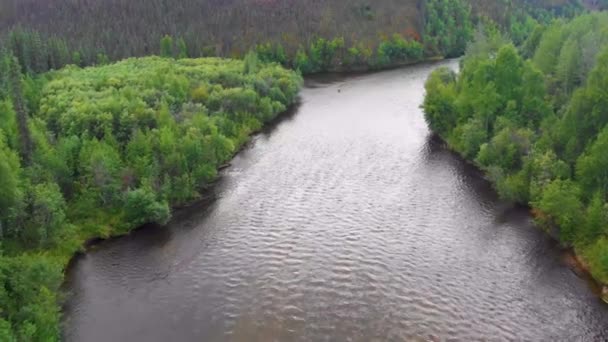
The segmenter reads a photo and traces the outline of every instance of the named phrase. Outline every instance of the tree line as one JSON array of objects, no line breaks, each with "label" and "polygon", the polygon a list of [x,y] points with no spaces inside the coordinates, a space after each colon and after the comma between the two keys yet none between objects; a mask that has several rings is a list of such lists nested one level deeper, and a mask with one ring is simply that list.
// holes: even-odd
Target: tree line
[{"label": "tree line", "polygon": [[503,198],[531,205],[539,225],[555,233],[564,245],[574,247],[578,255],[587,262],[594,277],[604,283],[608,282],[608,160],[606,156],[608,139],[608,13],[585,14],[572,20],[556,20],[547,25],[537,26],[527,40],[517,48],[493,26],[486,26],[476,33],[474,41],[468,48],[458,74],[445,68],[437,69],[426,82],[427,95],[423,105],[427,121],[432,129],[447,141],[448,145],[468,159],[473,161],[485,171]]}]

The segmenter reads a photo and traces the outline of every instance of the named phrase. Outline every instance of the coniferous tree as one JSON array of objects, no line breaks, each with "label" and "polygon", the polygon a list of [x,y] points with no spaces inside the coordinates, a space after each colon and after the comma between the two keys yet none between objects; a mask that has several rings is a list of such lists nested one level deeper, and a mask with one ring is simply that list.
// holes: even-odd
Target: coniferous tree
[{"label": "coniferous tree", "polygon": [[27,108],[23,94],[22,85],[22,75],[20,71],[19,63],[15,57],[13,57],[10,66],[10,72],[11,96],[15,112],[17,116],[17,123],[19,135],[19,145],[21,157],[27,165],[31,160],[31,156],[33,147],[28,125],[28,117]]},{"label": "coniferous tree", "polygon": [[169,58],[173,57],[173,40],[171,36],[167,35],[166,35],[161,39],[160,44],[160,56],[162,57]]},{"label": "coniferous tree", "polygon": [[178,58],[182,59],[184,58],[188,58],[188,52],[186,43],[184,39],[182,38],[180,38],[177,43],[178,52],[177,54]]}]

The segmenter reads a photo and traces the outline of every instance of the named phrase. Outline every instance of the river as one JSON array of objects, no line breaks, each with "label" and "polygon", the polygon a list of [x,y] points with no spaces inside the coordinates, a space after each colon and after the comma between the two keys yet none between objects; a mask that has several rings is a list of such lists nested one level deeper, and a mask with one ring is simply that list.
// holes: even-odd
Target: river
[{"label": "river", "polygon": [[67,275],[64,338],[69,341],[341,341],[546,340],[608,341],[608,307],[564,263],[564,253],[557,244],[534,226],[527,210],[501,201],[479,172],[449,151],[431,135],[419,108],[424,94],[423,84],[431,70],[441,64],[456,68],[456,60],[367,74],[309,79],[302,92],[300,105],[255,138],[222,173],[211,201],[177,213],[168,227],[148,227],[123,238],[103,242],[75,260]]}]

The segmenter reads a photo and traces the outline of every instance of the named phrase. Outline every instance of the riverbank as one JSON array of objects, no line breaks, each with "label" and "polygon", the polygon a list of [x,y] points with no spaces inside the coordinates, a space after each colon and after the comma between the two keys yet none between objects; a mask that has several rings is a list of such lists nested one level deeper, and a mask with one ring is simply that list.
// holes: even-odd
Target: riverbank
[{"label": "riverbank", "polygon": [[[56,340],[59,336],[61,276],[72,258],[100,240],[125,235],[149,222],[167,224],[174,208],[186,206],[202,197],[202,190],[217,179],[219,170],[249,141],[250,137],[294,104],[303,81],[299,74],[276,65],[263,63],[251,55],[246,61],[214,58],[190,59],[174,59],[154,57],[134,58],[108,65],[84,68],[70,67],[24,81],[27,99],[19,98],[16,104],[28,103],[28,108],[16,106],[14,116],[26,124],[17,127],[14,119],[1,122],[0,147],[0,174],[9,181],[2,184],[8,199],[2,202],[10,210],[0,212],[8,226],[3,231],[0,261],[0,282],[6,290],[0,293],[3,311],[0,315],[0,340]],[[28,149],[16,143],[20,137],[28,140]],[[18,65],[13,61],[13,75],[18,78]]]},{"label": "riverbank", "polygon": [[[86,254],[87,250],[102,242],[123,237],[141,229],[145,229],[149,224],[132,227],[128,229],[117,229],[112,227],[121,227],[120,218],[116,218],[113,213],[101,213],[106,219],[96,221],[104,221],[109,222],[109,227],[101,229],[96,232],[83,235],[78,238],[78,243],[72,244],[72,249],[58,249],[55,251],[48,251],[50,254],[58,257],[62,264],[66,265],[64,271],[71,262],[73,258],[81,254]],[[430,63],[434,63],[443,61],[444,57],[433,57],[422,61],[397,63],[379,69],[375,69],[370,67],[357,69],[336,68],[326,72],[320,72],[308,75],[305,77],[321,77],[332,74],[343,76],[357,74],[367,74],[398,69],[410,66],[422,65]],[[187,210],[192,207],[197,206],[210,200],[209,193],[219,179],[219,175],[207,186],[200,189],[201,197],[192,199],[185,203],[178,204],[172,206],[173,211]],[[249,133],[250,138],[265,131],[275,126],[285,118],[293,115],[297,110],[300,104],[296,102],[291,104],[289,108],[272,119],[261,127],[257,128]],[[231,159],[238,154],[249,145],[251,139],[242,142],[230,158]],[[217,167],[217,172],[230,167],[230,161],[228,160],[221,165]],[[85,226],[90,223],[85,222],[77,223],[76,221],[75,226]],[[105,234],[98,234],[101,230]]]},{"label": "riverbank", "polygon": [[[583,256],[583,254],[574,247],[564,247],[565,253],[564,264],[580,277],[588,281],[591,290],[604,302],[608,304],[608,281],[594,277],[592,268]],[[483,174],[485,179],[495,187],[496,184],[491,177],[489,177],[487,171],[484,171],[483,166],[469,159],[453,146],[445,139],[439,135],[435,133],[436,137],[441,140],[445,147],[454,153],[460,158]],[[543,226],[536,222],[536,226],[555,241],[561,244],[559,234],[559,227],[554,225],[548,226]],[[535,220],[546,216],[541,210],[532,206],[529,203],[515,202],[519,205],[525,206]]]},{"label": "riverbank", "polygon": [[[557,66],[582,57],[581,50],[565,44],[566,39],[554,41],[555,32],[562,32],[571,43],[608,25],[608,17],[605,12],[586,14],[566,22],[554,22],[538,36],[537,44],[519,49],[493,32],[486,32],[485,37],[474,42],[462,60],[459,73],[443,68],[432,73],[425,85],[427,92],[423,105],[428,125],[448,143],[450,148],[460,153],[464,158],[475,162],[492,182],[498,194],[504,199],[529,205],[534,212],[537,224],[559,239],[563,246],[572,247],[594,278],[605,286],[608,282],[608,218],[606,212],[608,181],[604,175],[608,163],[604,157],[608,139],[608,119],[593,113],[605,113],[605,107],[601,93],[607,81],[608,52],[605,47],[595,48],[594,62],[587,65],[570,64],[571,70],[585,76],[580,82],[573,82]],[[572,58],[552,53],[563,48],[568,50]]]},{"label": "riverbank", "polygon": [[439,62],[445,60],[445,56],[434,56],[430,57],[426,57],[418,60],[391,62],[388,64],[380,66],[376,66],[365,64],[360,65],[334,66],[330,66],[327,70],[304,74],[305,77],[329,74],[339,74],[346,75],[364,73],[368,73],[392,70],[410,66],[420,65],[421,64]]},{"label": "riverbank", "polygon": [[[204,187],[199,189],[200,196],[181,204],[172,206],[171,208],[174,215],[179,215],[182,211],[186,212],[195,207],[199,208],[206,206],[214,200],[213,190],[217,183],[222,178],[219,172],[231,167],[231,160],[248,147],[255,136],[264,132],[273,127],[286,118],[290,117],[296,111],[300,104],[296,101],[286,110],[279,114],[260,128],[253,131],[249,134],[249,139],[243,142],[234,153],[229,160],[217,167],[218,174],[216,178]],[[65,265],[64,272],[68,269],[74,258],[86,253],[90,248],[94,248],[97,244],[111,240],[118,239],[156,224],[158,223],[147,223],[139,226],[133,227],[126,231],[117,231],[113,230],[107,235],[101,236],[93,234],[87,236],[83,236],[79,239],[81,242],[79,248],[71,251],[62,251],[62,261]]]}]

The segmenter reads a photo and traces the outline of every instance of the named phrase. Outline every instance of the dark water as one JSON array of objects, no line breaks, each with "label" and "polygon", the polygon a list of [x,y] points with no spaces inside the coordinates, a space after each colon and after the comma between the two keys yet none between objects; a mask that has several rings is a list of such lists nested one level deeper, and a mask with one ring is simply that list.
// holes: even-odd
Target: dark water
[{"label": "dark water", "polygon": [[[69,297],[64,332],[68,341],[277,341],[542,340],[595,341],[608,340],[608,309],[563,262],[563,252],[532,224],[526,210],[498,200],[488,184],[476,172],[431,137],[420,110],[424,80],[436,64],[345,78],[311,81],[302,93],[302,105],[271,129],[255,138],[250,147],[238,155],[215,189],[217,200],[180,213],[168,228],[148,228],[121,239],[106,242],[76,261],[68,276]],[[444,62],[455,68],[457,62]]]}]

